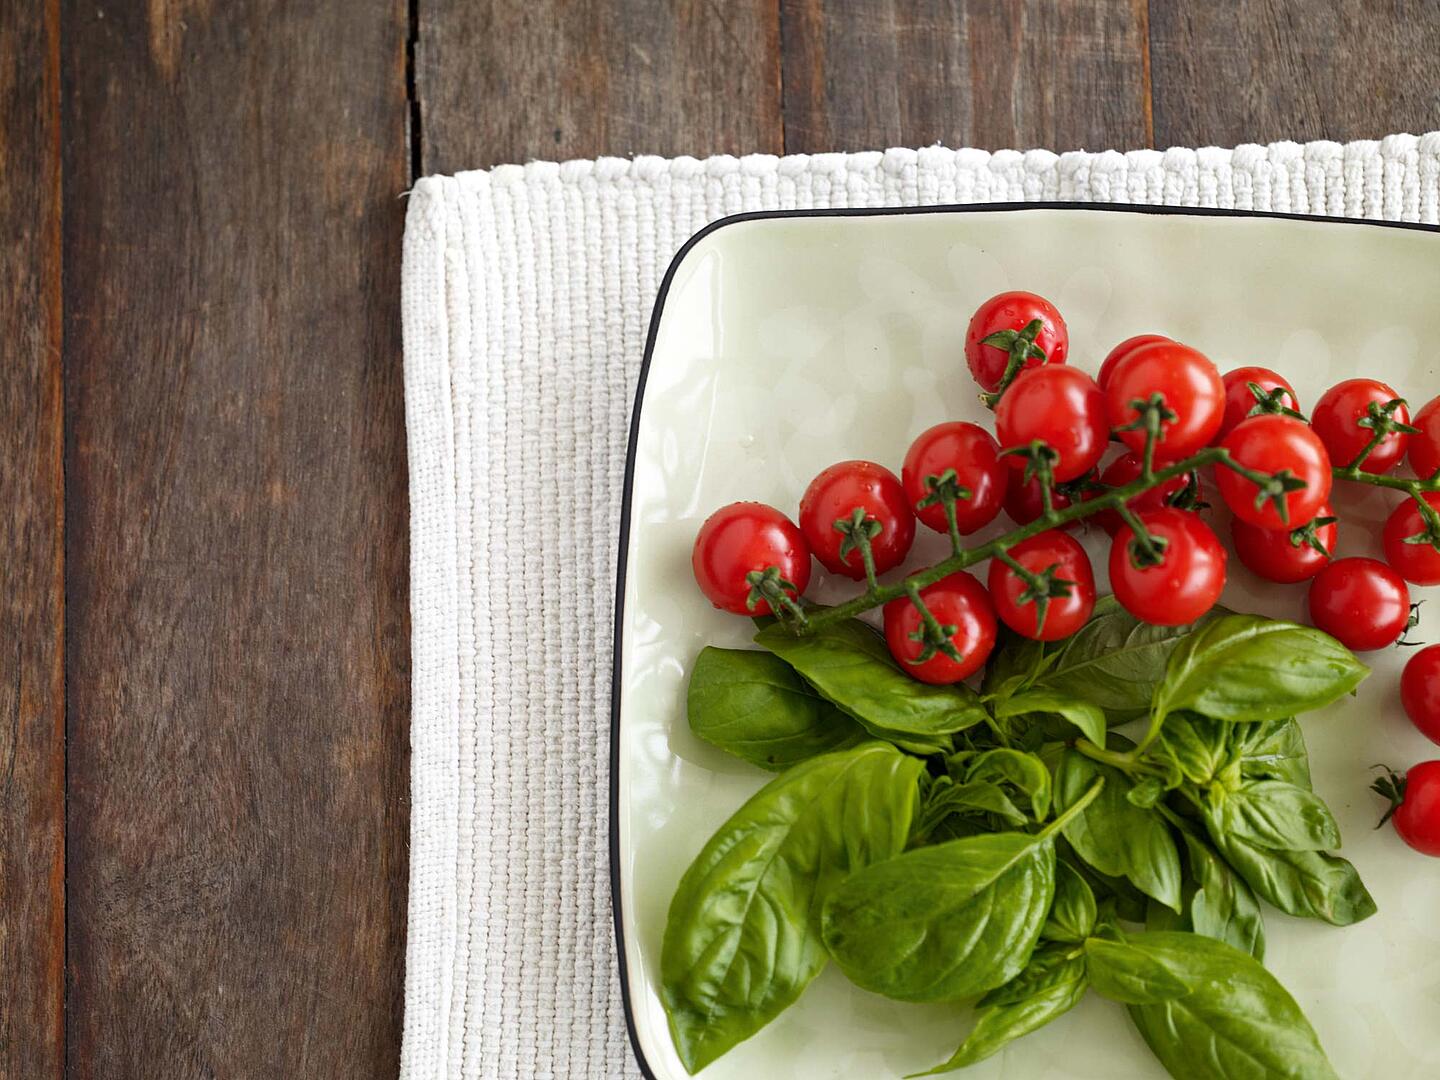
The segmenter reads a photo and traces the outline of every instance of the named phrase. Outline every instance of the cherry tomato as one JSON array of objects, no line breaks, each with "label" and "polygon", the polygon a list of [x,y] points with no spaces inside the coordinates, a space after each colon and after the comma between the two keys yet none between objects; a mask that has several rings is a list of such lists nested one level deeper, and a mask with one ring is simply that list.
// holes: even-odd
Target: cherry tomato
[{"label": "cherry tomato", "polygon": [[[1033,478],[1026,481],[1023,470],[1007,469],[1010,475],[1004,505],[1007,515],[1018,525],[1029,524],[1043,514],[1043,502],[1040,482]],[[1063,489],[1052,488],[1052,507],[1057,510],[1065,509],[1074,501]],[[1068,530],[1079,528],[1079,520],[1065,522],[1060,528]]]},{"label": "cherry tomato", "polygon": [[1114,538],[1108,560],[1112,590],[1117,600],[1132,614],[1143,621],[1157,625],[1180,625],[1193,622],[1212,608],[1225,588],[1227,553],[1208,525],[1195,513],[1168,508],[1137,515],[1150,534],[1165,541],[1159,565],[1138,567],[1129,547],[1135,533],[1128,524],[1122,527]]},{"label": "cherry tomato", "polygon": [[[1419,507],[1412,498],[1407,498],[1394,509],[1383,528],[1383,544],[1386,561],[1409,582],[1420,585],[1440,585],[1440,552],[1429,542],[1413,544],[1404,542],[1409,538],[1426,533],[1427,526]],[[1440,493],[1426,493],[1424,497],[1428,505],[1440,511]]]},{"label": "cherry tomato", "polygon": [[[1188,456],[1208,444],[1220,427],[1224,413],[1225,394],[1222,380],[1214,364],[1197,350],[1170,340],[1141,346],[1117,360],[1104,390],[1109,424],[1120,429],[1134,421],[1138,415],[1131,402],[1149,400],[1156,393],[1162,394],[1166,405],[1177,417],[1163,423],[1155,455],[1156,461],[1173,461]],[[1142,453],[1147,434],[1139,428],[1118,431],[1120,439],[1134,452]]]},{"label": "cherry tomato", "polygon": [[[1311,419],[1312,426],[1323,441],[1334,466],[1345,468],[1362,452],[1374,433],[1370,429],[1359,426],[1358,422],[1366,417],[1370,403],[1385,404],[1400,397],[1389,385],[1374,379],[1358,378],[1342,381],[1325,392],[1316,404]],[[1379,474],[1389,471],[1405,454],[1410,436],[1401,432],[1392,432],[1386,436],[1367,457],[1361,466],[1363,471]],[[1409,413],[1402,404],[1393,412],[1393,418],[1403,423],[1409,423]]]},{"label": "cherry tomato", "polygon": [[1270,474],[1286,471],[1306,486],[1285,494],[1286,517],[1282,519],[1273,500],[1268,498],[1256,506],[1257,485],[1231,469],[1221,466],[1216,468],[1216,481],[1222,497],[1237,518],[1265,529],[1285,529],[1299,527],[1316,516],[1330,494],[1332,483],[1331,462],[1324,445],[1312,429],[1302,422],[1282,415],[1261,415],[1244,420],[1220,443],[1236,462],[1251,469]]},{"label": "cherry tomato", "polygon": [[[1186,478],[1181,476],[1170,479],[1160,486],[1151,488],[1127,501],[1127,507],[1137,512],[1159,509],[1169,506],[1169,499],[1186,488]],[[1141,459],[1136,453],[1127,452],[1108,464],[1099,477],[1101,484],[1111,488],[1124,486],[1139,478],[1143,470]],[[1112,537],[1124,523],[1116,511],[1102,510],[1092,518]],[[1089,489],[1081,496],[1087,501],[1106,493],[1100,489]]]},{"label": "cherry tomato", "polygon": [[772,613],[769,602],[756,596],[753,607],[748,602],[752,597],[752,583],[746,578],[751,572],[762,573],[770,566],[779,568],[779,577],[793,586],[785,591],[793,598],[805,592],[811,577],[811,549],[800,529],[777,509],[758,502],[738,502],[719,508],[701,525],[692,549],[692,570],[702,592],[718,608],[741,615],[767,615]]},{"label": "cherry tomato", "polygon": [[1085,624],[1093,611],[1096,593],[1092,566],[1084,548],[1068,534],[1052,529],[1016,544],[1008,553],[1014,560],[1031,572],[1041,574],[1053,567],[1054,577],[1071,583],[1066,596],[1052,596],[1048,600],[1043,624],[1037,629],[1039,609],[1035,602],[1020,600],[1028,585],[1011,567],[999,559],[991,559],[988,576],[988,587],[999,618],[1017,633],[1034,640],[1053,641],[1068,637]]},{"label": "cherry tomato", "polygon": [[1110,375],[1118,361],[1130,352],[1141,346],[1157,342],[1166,342],[1171,340],[1167,336],[1151,333],[1146,333],[1127,338],[1111,349],[1102,362],[1096,380],[1102,390],[1107,386]]},{"label": "cherry tomato", "polygon": [[[1015,379],[997,405],[995,415],[997,435],[1003,448],[1025,447],[1038,438],[1060,455],[1053,466],[1053,476],[1061,482],[1078,478],[1098,464],[1108,444],[1109,432],[1106,424],[1103,394],[1088,374],[1068,366],[1049,366],[1023,372]],[[1021,456],[1013,455],[1009,457],[1011,467],[1023,470],[1027,461]]]},{"label": "cherry tomato", "polygon": [[1331,635],[1353,651],[1368,651],[1383,648],[1396,642],[1406,627],[1410,613],[1410,597],[1405,582],[1397,572],[1379,560],[1362,557],[1348,557],[1331,562],[1320,570],[1311,581],[1308,599],[1310,615],[1313,625]]},{"label": "cherry tomato", "polygon": [[1048,300],[1030,292],[1014,291],[998,294],[982,303],[971,318],[967,330],[964,349],[970,372],[983,390],[993,392],[999,385],[1009,363],[1009,351],[982,343],[986,337],[1001,331],[1023,331],[1033,320],[1040,319],[1042,326],[1033,343],[1044,353],[1044,359],[1033,355],[1024,363],[1027,368],[1043,364],[1064,364],[1068,351],[1068,330],[1059,312]]},{"label": "cherry tomato", "polygon": [[943,505],[937,502],[923,507],[918,504],[932,494],[926,478],[944,475],[948,470],[954,469],[957,483],[969,491],[969,497],[955,502],[957,523],[961,534],[971,534],[997,517],[1003,503],[1008,481],[1008,469],[998,456],[999,448],[993,437],[977,424],[957,421],[935,425],[921,434],[910,447],[902,467],[902,481],[906,494],[920,521],[931,529],[945,533],[948,527]]},{"label": "cherry tomato", "polygon": [[1416,728],[1434,742],[1440,743],[1440,644],[1434,644],[1420,650],[1411,657],[1404,668],[1401,679],[1401,698],[1404,709]]},{"label": "cherry tomato", "polygon": [[977,579],[965,572],[957,572],[920,590],[921,599],[942,627],[953,628],[948,638],[962,658],[959,663],[938,650],[926,660],[914,662],[923,653],[924,643],[910,636],[921,631],[923,618],[907,597],[888,602],[883,610],[885,636],[891,654],[908,674],[920,681],[933,684],[949,684],[968,678],[984,665],[995,644],[997,628],[995,611],[989,595]]},{"label": "cherry tomato", "polygon": [[1440,396],[1424,405],[1415,416],[1412,423],[1420,431],[1410,437],[1408,454],[1410,463],[1417,476],[1425,479],[1440,470]]},{"label": "cherry tomato", "polygon": [[899,565],[908,553],[915,535],[914,517],[900,480],[889,470],[874,462],[851,460],[832,465],[818,474],[808,487],[800,502],[800,526],[816,558],[831,572],[862,580],[865,576],[863,557],[859,549],[851,546],[843,557],[840,550],[846,538],[835,526],[836,522],[851,519],[855,508],[863,509],[866,519],[878,522],[881,531],[869,540],[877,573],[883,573]]},{"label": "cherry tomato", "polygon": [[1401,839],[1416,851],[1432,857],[1440,856],[1440,761],[1431,760],[1414,765],[1400,778],[1391,773],[1389,777],[1376,783],[1375,789],[1392,800],[1392,810],[1388,815]]},{"label": "cherry tomato", "polygon": [[1224,374],[1222,380],[1225,390],[1225,403],[1223,420],[1216,438],[1221,439],[1253,413],[1258,403],[1250,384],[1255,384],[1268,394],[1276,390],[1284,391],[1279,400],[1283,407],[1299,411],[1298,399],[1292,386],[1284,377],[1266,367],[1248,366],[1235,369]]},{"label": "cherry tomato", "polygon": [[[1336,549],[1338,526],[1333,509],[1328,503],[1322,505],[1314,519],[1306,526],[1295,529],[1267,530],[1237,518],[1232,522],[1232,538],[1235,551],[1242,564],[1261,577],[1273,582],[1294,583],[1313,578],[1329,561]],[[1306,531],[1314,533],[1314,538],[1329,554],[1321,553],[1306,537]]]}]

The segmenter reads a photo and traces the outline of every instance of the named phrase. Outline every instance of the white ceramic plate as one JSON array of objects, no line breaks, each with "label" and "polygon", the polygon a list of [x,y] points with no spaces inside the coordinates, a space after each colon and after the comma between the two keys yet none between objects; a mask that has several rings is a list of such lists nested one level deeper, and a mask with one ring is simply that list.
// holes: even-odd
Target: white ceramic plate
[{"label": "white ceramic plate", "polygon": [[[868,457],[896,468],[914,435],[941,419],[984,419],[961,353],[965,324],[979,301],[1006,288],[1035,290],[1056,302],[1070,326],[1071,362],[1093,372],[1109,347],[1132,334],[1157,330],[1200,348],[1224,369],[1262,363],[1290,377],[1307,408],[1330,383],[1359,373],[1387,380],[1417,405],[1440,392],[1440,235],[1418,227],[1155,209],[990,207],[949,210],[760,215],[726,220],[698,235],[676,256],[658,302],[632,430],[617,612],[612,823],[614,883],[624,989],[636,1054],[648,1077],[684,1078],[657,994],[660,948],[669,900],[680,875],[714,829],[769,777],[693,738],[682,705],[689,666],[704,643],[742,647],[750,635],[749,621],[715,612],[692,584],[688,558],[695,530],[712,509],[736,499],[765,500],[791,513],[811,476],[836,460]],[[1367,788],[1375,761],[1402,767],[1440,754],[1410,727],[1397,701],[1401,651],[1368,654],[1374,672],[1356,698],[1304,718],[1317,789],[1336,812],[1350,856],[1375,896],[1380,914],[1344,930],[1267,912],[1267,964],[1306,1009],[1340,1075],[1352,1080],[1440,1076],[1440,865],[1410,853],[1389,829],[1372,831],[1381,806]],[[832,965],[781,1018],[704,1071],[705,1080],[805,1077],[873,1080],[926,1068],[950,1055],[969,1027],[965,1008],[898,1004],[853,988]],[[1165,1076],[1119,1008],[1092,996],[1073,1012],[963,1075],[969,1078],[1122,1080]],[[1397,495],[1368,489],[1340,492],[1342,554],[1376,554],[1378,528]],[[1305,588],[1265,585],[1233,560],[1224,602],[1236,609],[1300,618]],[[922,528],[910,566],[945,553],[944,541]],[[1093,528],[1086,539],[1093,557],[1104,553],[1104,534]],[[1440,638],[1440,602],[1431,602],[1427,629]]]}]

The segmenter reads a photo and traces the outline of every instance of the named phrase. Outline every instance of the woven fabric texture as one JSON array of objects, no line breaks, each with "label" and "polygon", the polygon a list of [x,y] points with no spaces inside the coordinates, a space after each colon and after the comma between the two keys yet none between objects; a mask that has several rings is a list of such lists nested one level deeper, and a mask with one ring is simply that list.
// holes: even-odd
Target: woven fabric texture
[{"label": "woven fabric texture", "polygon": [[615,559],[628,421],[651,309],[666,264],[689,236],[713,219],[748,210],[1061,200],[1191,205],[1436,222],[1440,204],[1440,133],[1342,145],[1328,142],[1102,154],[925,149],[849,154],[581,161],[530,164],[421,180],[411,193],[404,246],[403,309],[411,502],[413,665],[411,868],[402,1076],[407,1078],[624,1077],[639,1075],[627,1044],[612,941],[608,868],[608,738]]}]

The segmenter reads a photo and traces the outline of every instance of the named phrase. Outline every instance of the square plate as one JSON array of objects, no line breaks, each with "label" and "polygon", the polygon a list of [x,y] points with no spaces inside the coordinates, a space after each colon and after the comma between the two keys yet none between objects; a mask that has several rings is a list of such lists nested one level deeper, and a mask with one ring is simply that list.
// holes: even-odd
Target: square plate
[{"label": "square plate", "polygon": [[[1386,380],[1419,403],[1440,391],[1434,342],[1440,341],[1440,237],[1425,227],[1162,208],[1077,207],[1072,205],[795,213],[725,219],[698,235],[675,257],[657,303],[632,426],[620,554],[612,741],[612,870],[623,989],[636,1055],[648,1077],[682,1079],[657,992],[660,948],[670,898],[680,875],[711,833],[769,776],[693,738],[684,719],[687,670],[703,644],[745,646],[749,621],[714,611],[692,583],[688,556],[696,529],[713,508],[752,498],[792,511],[811,476],[837,459],[871,458],[896,468],[914,435],[942,419],[985,419],[963,359],[962,336],[971,310],[993,293],[1021,287],[1051,297],[1069,322],[1072,362],[1093,373],[1108,347],[1133,334],[1156,330],[1198,347],[1226,370],[1245,363],[1272,366],[1292,380],[1305,408],[1331,383],[1361,373]],[[1349,929],[1296,920],[1267,909],[1267,965],[1300,1001],[1342,1077],[1440,1076],[1435,1016],[1440,1003],[1440,870],[1374,824],[1380,808],[1367,788],[1375,761],[1402,767],[1438,755],[1402,715],[1397,692],[1402,650],[1365,656],[1375,670],[1357,697],[1305,718],[1317,790],[1335,810],[1351,857],[1376,898],[1381,913]],[[968,1029],[967,1008],[894,1003],[852,987],[832,964],[781,1018],[702,1072],[708,1080],[790,1077],[876,1078],[914,1073],[948,1057]],[[1145,1078],[1166,1076],[1119,1008],[1092,995],[1070,1014],[961,1075],[976,1078]],[[1379,526],[1396,496],[1367,488],[1338,493],[1343,554],[1377,554]],[[1224,602],[1238,610],[1302,619],[1304,587],[1265,585],[1233,560]],[[945,554],[945,539],[922,529],[908,566]],[[854,587],[825,582],[817,564],[822,601]],[[1103,553],[1104,534],[1081,533],[1093,557]],[[1229,530],[1222,511],[1211,511],[1222,536]]]}]

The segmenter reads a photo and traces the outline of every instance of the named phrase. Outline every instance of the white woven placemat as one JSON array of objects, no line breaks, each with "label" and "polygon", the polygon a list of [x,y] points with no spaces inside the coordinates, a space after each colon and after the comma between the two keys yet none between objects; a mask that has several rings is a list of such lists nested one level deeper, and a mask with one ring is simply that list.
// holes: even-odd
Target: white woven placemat
[{"label": "white woven placemat", "polygon": [[1341,145],[1328,142],[1100,154],[929,149],[807,156],[537,163],[421,180],[411,194],[404,246],[403,307],[411,502],[413,665],[411,872],[402,1076],[407,1078],[628,1077],[638,1074],[627,1045],[612,942],[608,869],[608,763],[613,584],[628,419],[654,293],[672,255],[691,234],[717,217],[758,209],[1056,200],[1165,203],[1436,222],[1440,198],[1439,133]]}]

